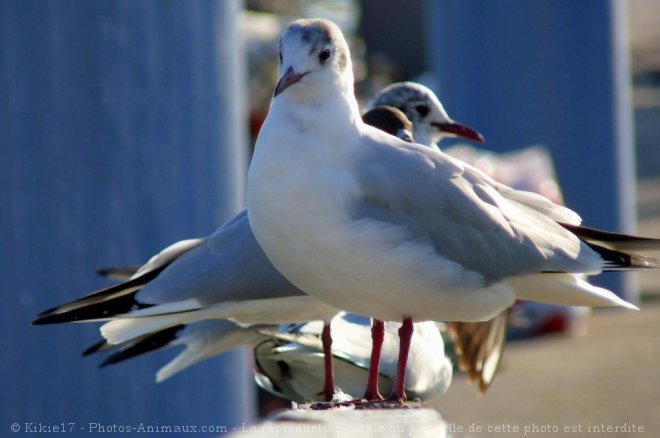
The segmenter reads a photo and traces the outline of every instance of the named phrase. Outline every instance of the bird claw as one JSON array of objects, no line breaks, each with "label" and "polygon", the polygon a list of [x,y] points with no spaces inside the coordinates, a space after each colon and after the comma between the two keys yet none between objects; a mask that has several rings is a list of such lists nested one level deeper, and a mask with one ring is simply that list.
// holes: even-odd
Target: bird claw
[{"label": "bird claw", "polygon": [[357,410],[362,409],[407,409],[413,407],[408,405],[402,399],[395,398],[376,400],[367,400],[362,398],[360,399],[356,399],[345,402],[321,402],[310,405],[309,409],[316,410],[328,410],[341,407],[352,407]]},{"label": "bird claw", "polygon": [[384,397],[380,394],[378,390],[371,392],[367,391],[361,400],[368,401],[380,401],[384,400]]}]

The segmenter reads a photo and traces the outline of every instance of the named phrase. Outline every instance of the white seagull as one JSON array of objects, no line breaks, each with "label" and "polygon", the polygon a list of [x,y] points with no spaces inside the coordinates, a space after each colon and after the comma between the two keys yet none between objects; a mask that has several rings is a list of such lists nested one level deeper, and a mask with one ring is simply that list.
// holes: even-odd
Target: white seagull
[{"label": "white seagull", "polygon": [[[322,324],[318,321],[290,327],[283,333],[274,333],[272,338],[263,341],[254,348],[256,366],[255,380],[262,388],[279,396],[294,401],[318,401],[318,389],[324,380],[322,344],[320,340]],[[446,393],[452,379],[452,364],[444,353],[444,340],[435,322],[416,323],[411,345],[409,365],[406,374],[406,392],[413,397],[428,400]],[[369,318],[341,311],[331,322],[333,337],[333,358],[337,385],[347,397],[364,392],[364,381],[368,376],[371,348]],[[397,334],[400,324],[393,323],[386,326],[381,357],[379,391],[386,393],[391,390],[396,374],[398,350],[398,339]]]},{"label": "white seagull", "polygon": [[280,75],[268,115],[258,137],[248,176],[248,216],[256,239],[278,270],[299,288],[333,306],[386,321],[403,321],[396,383],[389,399],[405,401],[404,378],[413,320],[481,321],[492,318],[519,299],[570,305],[636,307],[607,290],[589,284],[574,274],[659,266],[655,260],[624,253],[616,240],[600,243],[610,235],[590,229],[586,234],[576,213],[537,194],[519,191],[498,183],[472,167],[435,150],[392,137],[362,122],[354,94],[350,53],[342,33],[334,23],[324,20],[297,20],[286,29],[280,40]]}]

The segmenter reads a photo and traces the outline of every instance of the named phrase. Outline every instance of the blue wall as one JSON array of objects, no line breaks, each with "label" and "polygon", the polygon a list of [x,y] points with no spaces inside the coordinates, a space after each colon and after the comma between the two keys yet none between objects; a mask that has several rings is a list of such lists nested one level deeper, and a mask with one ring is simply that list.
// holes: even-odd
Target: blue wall
[{"label": "blue wall", "polygon": [[[485,136],[487,148],[500,152],[523,148],[535,144],[543,144],[551,150],[567,205],[580,213],[586,225],[613,230],[630,231],[635,219],[634,180],[627,36],[625,28],[626,12],[622,1],[584,0],[513,0],[491,1],[427,0],[428,56],[429,64],[439,83],[438,94],[451,114],[477,128]],[[592,280],[612,288],[635,300],[635,290],[629,277],[625,286],[622,274],[604,274]]]},{"label": "blue wall", "polygon": [[4,303],[0,306],[2,381],[0,396],[0,435],[8,436],[10,423],[40,422],[54,424],[76,422],[76,430],[90,422],[123,425],[235,425],[250,418],[252,407],[250,368],[246,352],[237,352],[209,362],[157,386],[153,374],[174,354],[165,353],[98,370],[98,359],[80,358],[81,351],[100,337],[96,325],[29,326],[36,313],[108,284],[94,275],[96,268],[142,262],[163,247],[179,239],[206,235],[242,206],[246,161],[243,108],[237,104],[243,96],[242,50],[236,46],[238,1],[55,1],[11,0],[0,2],[0,284]]}]

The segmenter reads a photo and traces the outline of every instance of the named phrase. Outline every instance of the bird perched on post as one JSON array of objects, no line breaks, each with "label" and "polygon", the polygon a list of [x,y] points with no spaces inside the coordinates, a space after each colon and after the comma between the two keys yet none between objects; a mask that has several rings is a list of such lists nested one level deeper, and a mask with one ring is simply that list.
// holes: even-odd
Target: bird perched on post
[{"label": "bird perched on post", "polygon": [[[578,214],[535,193],[518,191],[492,180],[480,171],[441,152],[391,137],[361,122],[354,93],[350,53],[339,27],[326,20],[297,20],[286,29],[280,40],[280,75],[267,118],[258,137],[248,176],[248,215],[255,237],[273,264],[295,285],[328,304],[385,321],[402,321],[398,372],[390,400],[405,401],[404,378],[414,321],[438,320],[461,321],[482,321],[496,316],[519,298],[567,305],[636,307],[603,288],[590,285],[575,274],[614,270],[656,268],[660,266],[655,260],[624,252],[625,243],[608,233],[581,228]],[[643,239],[626,235],[624,242],[635,242]]]}]

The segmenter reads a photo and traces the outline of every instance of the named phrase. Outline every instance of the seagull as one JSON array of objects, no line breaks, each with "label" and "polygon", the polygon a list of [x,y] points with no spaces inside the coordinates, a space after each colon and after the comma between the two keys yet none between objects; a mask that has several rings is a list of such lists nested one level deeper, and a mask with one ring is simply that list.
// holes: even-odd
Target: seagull
[{"label": "seagull", "polygon": [[[254,352],[256,366],[255,379],[258,385],[271,393],[292,401],[318,401],[317,390],[324,377],[322,370],[323,359],[321,337],[322,324],[317,321],[287,327],[285,333],[273,333],[271,337],[256,345]],[[433,322],[416,323],[410,351],[410,362],[407,368],[406,390],[412,397],[427,400],[440,396],[446,392],[452,380],[452,364],[444,353],[444,342],[438,326]],[[351,399],[350,394],[358,394],[364,390],[363,382],[367,375],[370,363],[370,318],[344,312],[340,312],[331,322],[333,333],[333,355],[337,385],[346,395],[345,399]],[[393,323],[386,326],[380,366],[380,391],[390,391],[395,378],[398,352],[397,331],[401,324]]]},{"label": "seagull", "polygon": [[367,104],[367,110],[382,106],[392,106],[403,112],[413,125],[413,136],[416,142],[431,147],[437,147],[437,144],[441,139],[459,137],[479,143],[484,143],[484,137],[478,132],[466,125],[455,121],[449,116],[441,102],[432,90],[422,84],[408,81],[391,84],[382,90]]},{"label": "seagull", "polygon": [[450,321],[473,322],[491,319],[520,299],[577,306],[616,306],[638,309],[609,290],[591,285],[575,274],[660,267],[657,260],[624,252],[625,242],[659,241],[628,236],[612,239],[609,233],[580,227],[580,215],[535,193],[519,191],[494,181],[482,172],[435,149],[399,140],[362,122],[354,92],[350,52],[340,29],[329,20],[305,19],[291,23],[280,38],[279,75],[269,112],[258,136],[248,175],[248,216],[254,235],[269,259],[295,286],[333,306],[384,321],[402,321],[397,375],[389,400],[405,402],[404,380],[414,321]]},{"label": "seagull", "polygon": [[[99,273],[122,282],[68,303],[42,312],[32,324],[45,324],[87,321],[107,321],[100,330],[105,340],[87,349],[83,355],[114,349],[118,350],[103,362],[101,366],[117,363],[144,353],[179,345],[187,346],[176,358],[157,373],[157,381],[162,381],[193,364],[241,345],[250,345],[263,338],[255,332],[254,327],[317,320],[328,321],[340,311],[304,293],[283,277],[268,260],[254,238],[247,219],[246,211],[242,211],[205,239],[186,239],[168,246],[142,266],[104,269]],[[412,127],[405,115],[395,108],[378,108],[364,114],[368,121],[382,129],[409,140]],[[326,400],[331,400],[334,390],[330,349],[332,342],[329,323],[324,325],[323,336],[327,360],[325,385],[323,390]]]}]

